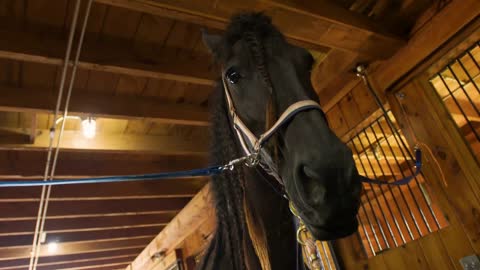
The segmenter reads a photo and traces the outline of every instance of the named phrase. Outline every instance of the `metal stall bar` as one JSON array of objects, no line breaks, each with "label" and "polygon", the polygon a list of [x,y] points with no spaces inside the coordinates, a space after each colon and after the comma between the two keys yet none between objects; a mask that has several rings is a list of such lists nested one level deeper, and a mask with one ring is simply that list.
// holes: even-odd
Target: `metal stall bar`
[{"label": "metal stall bar", "polygon": [[[390,130],[394,135],[393,137],[399,148],[401,152],[403,157],[410,157],[410,159],[414,159],[411,153],[408,149],[406,142],[396,133],[392,125],[388,125]],[[412,196],[417,207],[419,209],[423,219],[425,220],[425,216],[423,212],[419,206],[415,196],[414,196],[409,184],[408,183],[407,187]],[[424,236],[423,235],[421,231],[418,226],[418,222],[416,218],[413,214],[410,208],[409,207],[409,211],[412,218],[419,234],[420,236]],[[422,189],[422,196],[426,203],[429,205],[428,201],[426,198],[425,194]],[[416,184],[420,187],[421,186],[416,176],[414,176],[414,180]],[[413,169],[410,165],[408,168],[409,172],[413,175],[414,173]],[[403,170],[402,172],[402,176],[405,177]],[[384,117],[389,117],[388,115]],[[397,164],[399,164],[398,162],[397,160]],[[434,218],[436,219],[435,215]]]},{"label": "metal stall bar", "polygon": [[[379,201],[373,185],[370,182],[369,185],[372,191],[375,201],[377,202],[378,208],[380,211],[391,236],[394,242],[395,246],[398,246],[396,239],[390,224]],[[380,186],[380,192],[382,196],[389,211],[393,218],[394,216],[387,199],[386,198],[382,188]],[[368,163],[376,179],[377,178],[378,180],[378,177],[372,164],[368,155],[366,155]],[[362,148],[362,151],[366,153],[367,151],[359,135],[360,133],[354,136],[359,141]],[[360,163],[364,163],[360,157],[359,159]],[[367,138],[368,141],[368,137],[365,132],[364,134]],[[383,168],[382,170],[382,174],[385,175],[383,172]],[[374,211],[373,207],[371,211]],[[369,143],[371,145],[370,140]]]},{"label": "metal stall bar", "polygon": [[[364,233],[369,246],[371,251],[374,257],[376,254],[376,252],[371,240],[371,238],[365,226],[360,217],[360,215],[358,215],[358,220],[361,227]],[[361,207],[366,216],[367,214],[363,206],[363,203],[361,203]],[[378,240],[372,228],[372,233],[374,234],[374,238],[376,239],[378,245]],[[367,221],[370,225],[371,227],[371,224],[367,216]],[[378,250],[381,250],[380,246],[379,247],[380,249]]]},{"label": "metal stall bar", "polygon": [[[382,235],[383,240],[384,240],[387,247],[388,248],[390,247],[388,241],[384,232],[381,224],[379,220],[376,216],[374,212],[374,208],[370,200],[370,196],[369,198],[368,193],[366,191],[365,196],[369,205],[373,215],[379,228],[379,230]],[[371,183],[369,185],[371,186],[374,198],[379,206],[380,206],[378,199]],[[367,174],[367,170],[366,170],[362,160],[360,157],[359,160],[365,174]],[[359,152],[357,148],[353,139],[351,141],[353,147],[358,154]],[[376,178],[376,175],[373,168],[370,163],[371,168]],[[367,211],[364,208],[365,215],[368,217]],[[372,224],[369,219],[368,221],[371,226],[372,226]],[[380,250],[382,250],[381,246],[379,246]],[[363,206],[363,203],[360,204]]]},{"label": "metal stall bar", "polygon": [[[424,193],[423,189],[421,189],[421,193],[424,200],[436,224],[438,230],[440,227],[440,225],[437,217],[426,197],[425,193]],[[397,186],[402,198],[406,205],[409,213],[413,215],[409,204],[408,204],[401,188]],[[386,133],[379,121],[379,119],[376,120],[376,121],[382,133]],[[396,155],[394,155],[394,158],[396,166],[401,167],[398,159]],[[387,139],[386,142],[389,149],[393,152],[393,148],[391,144]],[[414,177],[414,180],[417,185],[421,188],[421,183],[418,181],[417,177]],[[405,158],[407,157],[402,147],[400,147],[401,152],[403,157]],[[399,146],[400,146],[394,132],[393,136],[395,140]],[[411,159],[413,157],[412,156],[408,150],[407,153],[408,154]],[[409,166],[410,173],[413,173],[413,169]],[[406,177],[403,171],[401,171],[402,177]],[[402,137],[398,139],[403,141]],[[407,186],[409,188],[410,188],[408,184]]]},{"label": "metal stall bar", "polygon": [[[403,243],[406,243],[405,236],[404,238],[403,232],[400,228],[396,217],[390,207],[387,200],[381,185],[379,187],[385,200],[397,228],[402,239]],[[391,194],[393,199],[394,203],[402,217],[405,225],[408,229],[410,229],[407,221],[403,213],[401,208],[398,203],[390,185],[386,185]],[[375,142],[376,142],[378,147],[381,151],[384,156],[386,155],[382,146],[381,145],[381,138],[378,138],[376,132],[373,128],[374,122],[369,126],[375,138]],[[382,175],[386,177],[386,175],[383,167],[378,156],[374,153],[374,157],[381,171]],[[362,131],[370,145],[373,145],[368,136],[366,132],[367,127]],[[387,164],[392,176],[394,176],[394,172],[387,159],[386,160]],[[385,133],[383,133],[385,140],[389,140],[388,139]],[[368,156],[366,157],[369,159],[371,158]],[[398,244],[395,245],[398,246]]]},{"label": "metal stall bar", "polygon": [[[465,66],[461,59],[459,57],[456,61],[462,69],[467,76],[469,80],[475,88],[480,95],[480,88],[476,82],[475,83],[475,79],[471,73]],[[469,52],[465,55],[469,55],[469,56],[474,63],[476,64],[478,70],[479,69],[480,71],[480,67],[479,65],[475,60],[475,59],[471,53]]]},{"label": "metal stall bar", "polygon": [[[373,228],[373,223],[371,222],[367,212],[364,207],[363,202],[360,202],[360,206],[365,214],[366,219],[367,217],[367,222],[371,229],[379,250],[383,249],[381,245],[374,227]],[[362,227],[364,231],[374,256],[376,254],[372,244],[370,241],[370,236],[369,238],[368,233],[365,227],[362,222]],[[367,170],[366,170],[364,165],[361,163],[363,171],[364,174],[367,175]],[[365,195],[370,206],[373,209],[370,202],[370,199],[366,193]],[[352,144],[355,149],[355,144],[351,141],[350,141]],[[361,222],[361,220],[359,217],[359,222]]]},{"label": "metal stall bar", "polygon": [[[387,185],[388,190],[389,190],[395,205],[398,210],[407,229],[411,234],[410,228],[407,221],[402,209],[398,203],[397,199],[390,185]],[[403,242],[405,245],[406,241],[405,236],[404,237],[403,232],[401,229],[399,225],[399,223],[395,215],[392,214],[392,216],[398,231]],[[384,157],[385,156],[386,156],[385,152],[383,148],[380,144],[380,140],[377,136],[372,124],[370,128],[375,137],[375,139],[379,145],[379,147]],[[394,175],[394,173],[389,161],[386,159],[387,164],[391,174]],[[382,129],[382,133],[384,137],[388,144],[388,139],[386,134]],[[375,122],[375,123],[380,126],[380,124],[377,118]],[[381,166],[379,161],[377,157],[375,156],[377,160],[378,165]],[[393,153],[393,148],[389,150]],[[401,189],[397,186],[398,190],[399,188],[401,194]],[[396,159],[396,157],[394,154],[394,158]],[[378,187],[382,188],[382,185]]]},{"label": "metal stall bar", "polygon": [[[423,220],[429,231],[430,232],[432,231],[431,230],[427,220],[423,213],[422,209],[419,205],[413,192],[410,187],[410,184],[407,184],[407,188],[414,201],[415,205],[421,214]],[[374,156],[381,170],[384,175],[383,167],[380,163],[378,158],[375,154]],[[414,219],[415,224],[418,230],[419,230],[419,234],[422,235],[419,224],[418,224],[416,220]],[[405,176],[400,165],[398,165],[401,174],[404,179]],[[373,129],[371,124],[370,127],[371,128],[376,139],[377,141],[378,139],[375,131]],[[368,137],[367,135],[367,140],[370,145],[372,145],[372,143]],[[397,186],[399,188],[400,194],[404,195],[403,194],[402,189]],[[412,215],[412,217],[414,216],[412,211],[411,210],[409,206],[409,211]],[[384,153],[383,149],[380,145],[379,148],[381,149],[382,153]],[[363,132],[366,136],[365,128]],[[388,167],[390,165],[387,160]],[[406,157],[407,156],[403,155],[405,159]],[[409,205],[407,202],[407,206]],[[380,125],[379,121],[378,124]],[[396,179],[395,175],[394,178]]]},{"label": "metal stall bar", "polygon": [[[458,83],[460,88],[464,94],[467,98],[470,104],[474,109],[478,116],[479,115],[480,117],[480,112],[478,108],[473,104],[475,104],[465,88],[464,82],[463,84],[456,73],[455,73],[450,64],[450,65],[447,66],[447,68],[451,73],[454,77],[455,81]],[[454,97],[452,96],[452,98],[456,98]],[[473,84],[473,81],[472,82]]]},{"label": "metal stall bar", "polygon": [[475,129],[475,128],[469,119],[463,108],[459,102],[455,97],[453,92],[448,85],[445,80],[443,76],[439,73],[438,75],[452,99],[461,113],[466,122],[467,125],[469,126],[477,140],[480,141],[480,136]]},{"label": "metal stall bar", "polygon": [[[401,214],[404,224],[411,239],[412,240],[414,240],[414,236],[412,230],[408,221],[406,217],[403,212],[399,206],[398,201],[396,201],[399,212]],[[400,187],[396,186],[402,199],[407,208],[408,212],[413,220],[415,220],[415,218],[413,215],[407,200]],[[386,134],[381,125],[380,121],[382,117],[378,117],[375,121],[380,128],[383,134]],[[400,163],[396,155],[394,155],[394,160],[396,161],[396,165],[400,168],[401,168]],[[393,152],[393,148],[389,142],[386,138],[386,142],[389,147],[390,151]],[[391,187],[389,186],[392,197],[395,198],[395,196]],[[402,177],[406,177],[405,176],[401,170]],[[394,134],[393,131],[391,136],[395,136],[395,132]],[[404,154],[403,157],[405,158]]]}]

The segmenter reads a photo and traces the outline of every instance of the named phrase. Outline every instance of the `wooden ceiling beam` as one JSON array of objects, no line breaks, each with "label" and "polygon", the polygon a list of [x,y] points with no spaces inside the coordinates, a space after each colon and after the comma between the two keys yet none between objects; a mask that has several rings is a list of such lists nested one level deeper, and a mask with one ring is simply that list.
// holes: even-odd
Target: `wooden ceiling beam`
[{"label": "wooden ceiling beam", "polygon": [[[66,150],[120,152],[131,152],[154,153],[164,155],[169,155],[206,156],[208,152],[208,145],[201,143],[200,144],[192,138],[188,138],[178,135],[141,135],[119,134],[97,133],[94,138],[89,139],[82,135],[82,131],[70,130],[64,130],[59,147]],[[37,130],[37,135],[33,143],[9,143],[0,144],[0,150],[22,150],[26,151],[31,150],[47,150],[50,142],[50,132],[47,130]],[[55,141],[56,141],[60,132],[56,132]]]},{"label": "wooden ceiling beam", "polygon": [[[118,199],[172,198],[185,197],[193,197],[203,186],[208,181],[207,177],[188,177],[180,179],[167,179],[159,181],[128,182],[116,183],[107,183],[99,185],[95,184],[69,185],[58,186],[52,189],[51,200],[55,201],[74,200],[95,200]],[[24,187],[0,193],[0,202],[8,202],[37,201],[42,187]]]},{"label": "wooden ceiling beam", "polygon": [[133,254],[129,254],[127,255],[122,255],[109,257],[105,257],[99,258],[92,260],[70,261],[57,262],[53,263],[45,264],[38,264],[37,270],[48,270],[54,267],[57,269],[70,269],[70,268],[78,270],[81,267],[93,267],[97,266],[99,267],[106,266],[119,263],[122,264],[126,264],[136,256]]},{"label": "wooden ceiling beam", "polygon": [[[210,86],[214,85],[214,75],[210,68],[211,57],[207,55],[186,60],[172,57],[176,55],[176,48],[162,48],[162,55],[171,57],[159,57],[160,53],[145,55],[133,52],[130,43],[109,40],[104,40],[96,42],[85,41],[78,67],[87,70],[100,71],[148,78],[163,79]],[[41,33],[31,32],[23,32],[21,28],[12,27],[0,29],[0,33],[3,37],[0,41],[0,58],[61,66],[63,62],[66,41],[58,36],[47,31]]]},{"label": "wooden ceiling beam", "polygon": [[61,270],[110,270],[114,269],[118,270],[119,269],[123,269],[127,264],[128,266],[128,261],[123,261],[125,262],[113,263],[104,265],[92,266],[77,267],[71,268],[66,268]]},{"label": "wooden ceiling beam", "polygon": [[[73,178],[93,176],[103,176],[136,174],[155,173],[170,171],[183,170],[205,167],[208,164],[206,156],[169,156],[144,153],[113,153],[97,151],[69,151],[65,150],[60,152],[58,164],[56,170],[56,178]],[[43,179],[44,168],[47,155],[44,151],[28,151],[0,150],[0,172],[1,178],[13,180],[26,177]]]},{"label": "wooden ceiling beam", "polygon": [[[45,243],[56,242],[63,243],[87,241],[101,240],[128,239],[136,238],[146,236],[151,236],[152,238],[160,232],[164,226],[162,225],[155,225],[157,226],[143,227],[121,228],[117,229],[105,230],[80,231],[68,232],[54,232],[46,231],[46,238]],[[31,245],[33,241],[33,232],[32,234],[0,236],[0,247],[10,247]]]},{"label": "wooden ceiling beam", "polygon": [[[97,261],[112,258],[118,258],[131,256],[133,254],[138,254],[143,248],[128,248],[126,249],[122,249],[110,251],[75,254],[43,257],[39,259],[38,269],[43,269],[47,266],[51,267],[56,265],[61,264],[72,262],[76,262]],[[29,261],[29,257],[24,259],[6,260],[0,260],[0,270],[9,270],[14,269],[18,266],[24,266],[28,269]]]},{"label": "wooden ceiling beam", "polygon": [[[157,123],[201,126],[209,126],[209,121],[208,117],[209,113],[207,108],[195,105],[179,104],[171,104],[157,101],[153,98],[139,97],[128,97],[92,94],[86,94],[95,92],[87,89],[73,91],[69,108],[70,114],[85,115],[99,117],[113,118],[134,120],[143,119],[155,121]],[[0,101],[0,111],[26,112],[35,113],[51,113],[55,107],[57,97],[52,92],[40,89],[14,88],[2,86],[0,90],[2,97]]]},{"label": "wooden ceiling beam", "polygon": [[[167,225],[175,215],[174,213],[165,213],[161,214],[148,214],[117,216],[104,216],[94,217],[72,218],[67,218],[60,220],[55,218],[47,217],[45,224],[45,231],[54,232],[68,232],[94,230],[102,230],[123,227],[127,228],[131,227],[135,227],[159,225]],[[0,222],[2,230],[0,235],[10,235],[33,234],[35,227],[35,219],[34,217],[30,220],[4,221]]]},{"label": "wooden ceiling beam", "polygon": [[[63,270],[72,268],[77,270],[81,267],[91,267],[109,265],[113,263],[117,263],[126,264],[134,258],[136,254],[129,254],[125,255],[122,255],[110,257],[99,258],[91,260],[87,259],[88,260],[72,261],[62,261],[50,263],[41,263],[37,264],[37,268],[35,269],[42,270],[49,270],[54,269],[51,267],[55,267],[55,269],[63,269]],[[29,266],[28,262],[25,264],[19,264],[15,266],[11,267],[0,267],[0,270],[13,270],[28,269]]]},{"label": "wooden ceiling beam", "polygon": [[[452,0],[444,7],[439,11],[435,10],[431,10],[435,15],[412,35],[407,44],[400,49],[390,58],[386,61],[378,63],[372,66],[370,70],[369,77],[381,99],[385,99],[383,93],[389,89],[392,85],[410,72],[413,68],[424,63],[426,59],[465,26],[479,16],[480,2],[475,0]],[[321,89],[316,89],[319,93],[322,107],[326,110],[333,107],[339,100],[345,96],[360,82],[353,73],[345,78],[345,72],[342,72],[327,88]],[[312,75],[316,78],[325,78],[324,74]],[[339,87],[335,82],[343,82]],[[432,9],[437,8],[432,5]]]},{"label": "wooden ceiling beam", "polygon": [[369,19],[364,16],[342,8],[328,1],[318,1],[310,3],[306,1],[270,0],[248,2],[242,1],[219,1],[210,3],[200,0],[193,1],[181,0],[156,1],[150,0],[97,0],[95,2],[112,5],[198,24],[218,29],[225,29],[230,17],[237,12],[244,10],[251,10],[262,11],[271,17],[275,25],[294,43],[300,42],[304,47],[325,52],[325,47],[336,48],[349,51],[358,52],[370,56],[375,59],[389,57],[404,43],[401,39],[387,33]]},{"label": "wooden ceiling beam", "polygon": [[[168,223],[152,223],[150,224],[141,224],[127,225],[107,227],[91,228],[70,229],[60,230],[44,230],[45,233],[56,236],[61,235],[67,235],[68,238],[72,234],[82,233],[83,234],[88,235],[88,232],[93,232],[95,235],[101,231],[107,231],[109,232],[119,230],[129,230],[145,228],[145,229],[152,228],[161,228],[165,227]],[[19,239],[28,239],[32,240],[31,237],[34,233],[33,229],[32,231],[18,232],[4,233],[0,233],[0,237],[6,237],[7,241],[10,238],[17,240],[16,236],[21,238]],[[21,222],[19,221],[12,221],[15,222]]]},{"label": "wooden ceiling beam", "polygon": [[[105,217],[133,216],[140,215],[154,215],[167,214],[171,214],[175,215],[178,211],[172,211],[156,210],[154,211],[142,211],[126,212],[104,213],[98,213],[76,214],[69,214],[53,216],[47,216],[47,219],[54,219],[58,220],[65,219],[86,218]],[[35,217],[31,216],[27,216],[23,217],[8,217],[4,218],[0,217],[0,222],[23,221],[36,220],[36,215]]]},{"label": "wooden ceiling beam", "polygon": [[[260,2],[265,2],[264,6],[267,10],[274,9],[272,13],[274,22],[286,33],[291,33],[301,40],[307,40],[315,44],[319,43],[331,48],[342,51],[357,53],[363,55],[369,59],[386,59],[395,53],[406,41],[390,33],[381,24],[366,16],[344,8],[334,2],[326,0],[313,1],[303,0],[263,0]],[[295,24],[290,24],[293,20]],[[348,39],[343,38],[348,35]]]},{"label": "wooden ceiling beam", "polygon": [[[52,217],[59,216],[74,216],[79,215],[123,213],[143,212],[150,211],[175,212],[179,211],[189,202],[190,198],[159,198],[157,199],[141,199],[105,200],[100,203],[96,201],[60,201],[62,202],[53,201],[49,203],[48,216]],[[38,210],[38,202],[13,202],[11,203],[0,203],[0,208],[2,215],[0,219],[32,217],[35,216]]]},{"label": "wooden ceiling beam", "polygon": [[[47,245],[42,245],[40,249],[40,261],[46,257],[51,257],[56,256],[98,252],[111,251],[144,247],[151,241],[152,236],[144,236],[138,238],[130,239],[95,241],[60,243],[58,245],[57,251],[54,253],[48,251]],[[0,263],[3,261],[27,258],[31,257],[30,256],[31,243],[30,245],[7,248],[0,248]]]}]

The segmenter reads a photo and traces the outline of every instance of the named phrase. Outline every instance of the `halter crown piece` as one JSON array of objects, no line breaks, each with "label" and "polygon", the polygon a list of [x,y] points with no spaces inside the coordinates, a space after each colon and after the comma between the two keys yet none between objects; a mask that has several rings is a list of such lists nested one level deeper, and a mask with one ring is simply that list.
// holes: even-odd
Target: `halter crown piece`
[{"label": "halter crown piece", "polygon": [[[222,77],[223,86],[225,93],[228,108],[236,135],[245,154],[245,156],[232,161],[227,166],[228,169],[233,169],[236,164],[243,162],[249,167],[253,167],[259,165],[269,174],[275,178],[284,187],[283,181],[278,173],[277,167],[270,155],[262,148],[265,142],[266,142],[285,124],[295,117],[298,113],[314,109],[321,110],[320,104],[312,100],[304,100],[298,101],[289,106],[280,116],[274,124],[257,138],[244,123],[237,114],[234,106],[226,80]],[[297,241],[302,247],[305,252],[309,268],[313,270],[321,269],[319,262],[320,257],[314,240],[295,209],[290,200],[289,202],[290,210],[294,216],[298,219],[299,223],[297,230]],[[284,196],[288,201],[288,198],[285,194]]]}]

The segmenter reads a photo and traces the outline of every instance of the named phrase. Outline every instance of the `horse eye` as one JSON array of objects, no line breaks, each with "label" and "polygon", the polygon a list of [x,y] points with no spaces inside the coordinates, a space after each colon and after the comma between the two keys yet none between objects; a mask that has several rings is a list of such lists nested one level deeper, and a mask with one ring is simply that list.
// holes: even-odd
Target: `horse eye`
[{"label": "horse eye", "polygon": [[238,83],[241,78],[242,77],[240,73],[233,68],[229,68],[226,72],[225,75],[228,80],[231,84],[235,84]]}]

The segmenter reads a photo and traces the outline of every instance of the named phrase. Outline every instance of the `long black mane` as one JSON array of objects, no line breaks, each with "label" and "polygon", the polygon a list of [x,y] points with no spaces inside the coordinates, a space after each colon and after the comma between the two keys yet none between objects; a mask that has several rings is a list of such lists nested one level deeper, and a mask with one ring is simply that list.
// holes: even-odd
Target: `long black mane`
[{"label": "long black mane", "polygon": [[[205,254],[202,262],[198,269],[219,269],[219,264],[224,270],[237,269],[242,270],[247,268],[245,260],[256,256],[249,235],[246,223],[244,207],[245,185],[245,179],[244,170],[240,167],[212,177],[211,186],[215,200],[217,223],[217,229],[213,239]],[[217,49],[217,58],[229,59],[232,46],[241,38],[247,43],[258,72],[262,75],[267,87],[272,88],[265,61],[264,49],[262,41],[265,37],[273,35],[284,37],[272,25],[269,18],[261,14],[254,14],[249,13],[237,15],[233,18],[223,37],[223,47]],[[242,155],[237,140],[234,135],[231,123],[228,114],[223,86],[220,80],[210,98],[211,124],[211,133],[212,143],[210,151],[212,164],[224,164]]]},{"label": "long black mane", "polygon": [[[244,220],[245,216],[243,208],[244,180],[243,170],[236,168],[234,169],[212,177],[211,186],[214,195],[217,221],[217,230],[210,246],[205,255],[204,263],[208,262],[216,265],[220,260],[232,260],[232,269],[245,269],[243,258],[243,237],[248,234]],[[224,164],[240,155],[238,149],[230,124],[227,112],[223,90],[219,85],[214,91],[210,99],[211,103],[212,144],[210,152],[212,164]],[[212,269],[205,265],[199,269]],[[222,252],[215,252],[218,250],[222,250]]]}]

